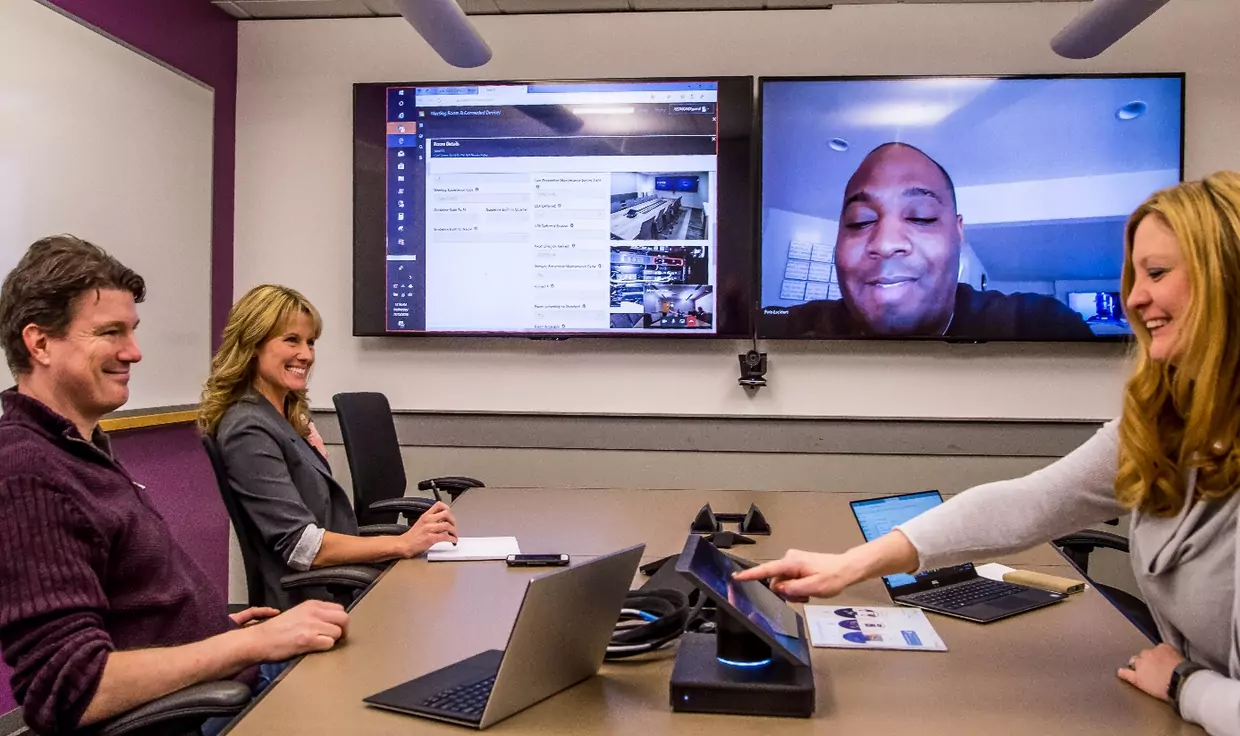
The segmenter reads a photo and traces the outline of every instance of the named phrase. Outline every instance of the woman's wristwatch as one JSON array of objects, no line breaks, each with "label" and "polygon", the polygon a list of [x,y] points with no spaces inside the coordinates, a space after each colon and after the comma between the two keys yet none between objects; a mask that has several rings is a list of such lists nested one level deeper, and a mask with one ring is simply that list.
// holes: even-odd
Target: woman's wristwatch
[{"label": "woman's wristwatch", "polygon": [[1174,668],[1168,685],[1167,696],[1177,716],[1181,715],[1180,710],[1179,695],[1185,681],[1194,673],[1207,668],[1185,659]]}]

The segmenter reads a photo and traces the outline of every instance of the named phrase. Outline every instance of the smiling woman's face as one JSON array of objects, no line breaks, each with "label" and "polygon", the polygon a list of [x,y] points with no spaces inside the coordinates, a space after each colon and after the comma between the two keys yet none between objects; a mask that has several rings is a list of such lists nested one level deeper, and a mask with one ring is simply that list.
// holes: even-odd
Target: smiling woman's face
[{"label": "smiling woman's face", "polygon": [[1133,235],[1132,254],[1133,286],[1126,303],[1130,321],[1141,321],[1149,333],[1148,354],[1152,360],[1174,362],[1184,347],[1179,343],[1180,332],[1190,304],[1191,288],[1187,266],[1183,261],[1180,245],[1174,233],[1158,215],[1149,215],[1140,221]]},{"label": "smiling woman's face", "polygon": [[257,373],[256,380],[261,390],[267,387],[272,395],[281,397],[292,391],[306,390],[310,370],[315,360],[315,338],[314,325],[310,317],[300,311],[282,330],[259,347],[257,355]]},{"label": "smiling woman's face", "polygon": [[945,178],[932,161],[915,149],[896,145],[872,153],[852,177],[846,189],[836,246],[835,261],[844,300],[851,313],[870,335],[942,335],[952,316],[958,279],[962,225]]}]

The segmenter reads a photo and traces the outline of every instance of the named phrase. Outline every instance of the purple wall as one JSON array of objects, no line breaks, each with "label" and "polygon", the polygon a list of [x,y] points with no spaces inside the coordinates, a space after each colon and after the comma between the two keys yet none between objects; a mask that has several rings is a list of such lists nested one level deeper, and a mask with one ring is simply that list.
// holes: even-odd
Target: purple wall
[{"label": "purple wall", "polygon": [[[237,21],[205,0],[48,0],[51,4],[129,45],[212,87],[215,93],[211,302],[213,349],[225,323],[233,292],[234,185],[237,60]],[[138,479],[147,485],[154,502],[192,554],[222,590],[227,593],[228,520],[213,479],[211,468],[192,426],[177,426],[114,434],[117,452]],[[8,685],[9,670],[0,661],[0,714],[15,706]]]},{"label": "purple wall", "polygon": [[110,434],[116,455],[136,479],[147,487],[147,492],[157,510],[166,520],[180,543],[202,567],[225,597],[228,591],[229,521],[214,478],[213,470],[202,446],[198,431],[194,425],[187,424],[117,432]]},{"label": "purple wall", "polygon": [[237,62],[237,20],[204,0],[47,0],[52,4],[92,26],[212,87],[215,91],[214,152],[211,292],[213,349],[224,326],[232,300],[233,277],[235,138]]}]

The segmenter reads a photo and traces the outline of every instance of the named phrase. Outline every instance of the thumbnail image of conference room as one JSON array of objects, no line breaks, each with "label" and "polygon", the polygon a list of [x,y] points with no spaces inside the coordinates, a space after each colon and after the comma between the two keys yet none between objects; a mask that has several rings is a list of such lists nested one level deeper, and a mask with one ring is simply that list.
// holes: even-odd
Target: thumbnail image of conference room
[{"label": "thumbnail image of conference room", "polygon": [[709,285],[684,285],[676,286],[647,284],[645,292],[644,304],[645,314],[645,326],[651,328],[669,328],[680,329],[709,328],[713,322],[714,300],[713,287]]},{"label": "thumbnail image of conference room", "polygon": [[645,284],[699,284],[710,282],[709,260],[706,246],[677,246],[616,246],[611,249],[611,261],[610,284],[611,292],[610,307],[629,312],[643,313]]},{"label": "thumbnail image of conference room", "polygon": [[708,220],[706,206],[709,190],[709,172],[663,172],[659,173],[613,172],[611,176],[610,223],[611,240],[706,240]]}]

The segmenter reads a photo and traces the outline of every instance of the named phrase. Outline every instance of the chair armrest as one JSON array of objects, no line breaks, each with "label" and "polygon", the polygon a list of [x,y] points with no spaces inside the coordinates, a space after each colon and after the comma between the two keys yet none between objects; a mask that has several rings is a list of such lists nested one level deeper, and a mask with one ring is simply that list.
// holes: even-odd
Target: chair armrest
[{"label": "chair armrest", "polygon": [[27,736],[33,733],[25,723],[22,710],[20,707],[0,715],[0,736]]},{"label": "chair armrest", "polygon": [[1108,532],[1086,529],[1053,540],[1053,544],[1062,547],[1090,549],[1101,547],[1120,551],[1125,553],[1129,553],[1129,540],[1121,536]]},{"label": "chair armrest", "polygon": [[159,725],[161,732],[178,732],[195,730],[207,718],[238,715],[248,704],[253,696],[248,685],[234,681],[219,681],[193,685],[138,707],[101,725],[98,730],[99,736],[121,736]]},{"label": "chair armrest", "polygon": [[479,480],[473,478],[462,476],[447,476],[427,479],[420,481],[417,486],[419,490],[428,491],[437,488],[444,490],[452,490],[463,491],[469,488],[478,487],[485,487],[485,484]]},{"label": "chair armrest", "polygon": [[358,531],[360,536],[367,537],[395,535],[401,535],[408,531],[410,527],[402,524],[373,524],[360,527]]},{"label": "chair armrest", "polygon": [[374,567],[363,565],[339,565],[290,574],[281,577],[281,587],[286,590],[310,586],[339,586],[347,588],[363,589],[372,583],[382,571]]},{"label": "chair armrest", "polygon": [[402,513],[411,521],[417,518],[424,512],[428,510],[434,505],[435,501],[426,498],[406,497],[378,500],[367,507],[368,512],[397,512]]}]

